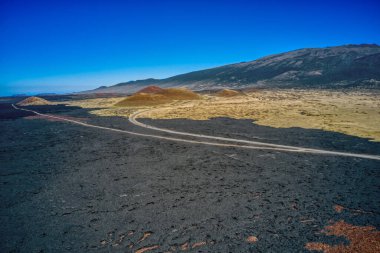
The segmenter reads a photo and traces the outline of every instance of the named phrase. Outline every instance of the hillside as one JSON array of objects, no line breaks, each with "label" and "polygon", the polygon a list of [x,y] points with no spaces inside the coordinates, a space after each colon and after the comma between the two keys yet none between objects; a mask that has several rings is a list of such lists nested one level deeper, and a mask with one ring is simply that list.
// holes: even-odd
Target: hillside
[{"label": "hillside", "polygon": [[146,87],[138,91],[137,93],[159,93],[164,91],[165,90],[157,86],[149,86],[147,87]]},{"label": "hillside", "polygon": [[[192,91],[184,88],[170,88],[162,89],[152,86],[143,89],[119,102],[114,105],[117,106],[149,106],[167,103],[177,100],[195,100],[200,99],[200,96]],[[150,93],[145,93],[142,91],[147,91]]]},{"label": "hillside", "polygon": [[48,105],[52,104],[51,102],[46,100],[42,98],[36,97],[29,97],[17,103],[17,105],[22,106],[41,105]]},{"label": "hillside", "polygon": [[294,88],[350,88],[354,87],[365,88],[380,88],[380,46],[371,44],[364,44],[360,45],[347,45],[335,47],[301,49],[284,53],[272,55],[252,61],[222,66],[215,68],[192,72],[175,76],[165,79],[149,79],[118,84],[113,86],[100,88],[87,92],[114,92],[127,93],[134,92],[146,86],[153,85],[164,87],[178,87],[182,86],[193,89],[198,90],[229,88],[262,87],[267,88],[273,87]]},{"label": "hillside", "polygon": [[243,95],[243,93],[235,90],[225,89],[223,89],[219,91],[216,94],[217,96],[222,97],[232,97],[236,96]]}]

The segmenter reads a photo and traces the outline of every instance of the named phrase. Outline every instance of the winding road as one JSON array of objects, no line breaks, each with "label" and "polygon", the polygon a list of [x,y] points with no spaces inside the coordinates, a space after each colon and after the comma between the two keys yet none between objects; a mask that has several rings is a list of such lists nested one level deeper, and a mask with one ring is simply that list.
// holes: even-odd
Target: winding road
[{"label": "winding road", "polygon": [[[237,139],[206,135],[177,131],[156,127],[139,122],[136,118],[144,113],[148,111],[148,110],[137,112],[129,116],[129,121],[133,124],[140,127],[148,129],[181,136],[187,136],[197,138],[202,140],[191,140],[178,137],[170,137],[152,134],[146,134],[113,128],[100,126],[86,123],[79,121],[58,116],[40,113],[36,111],[17,107],[12,103],[12,107],[17,110],[27,111],[43,117],[51,118],[60,120],[83,126],[117,132],[138,136],[185,143],[198,144],[223,147],[229,147],[249,149],[278,151],[300,153],[306,153],[322,155],[330,155],[350,157],[376,160],[380,160],[380,156],[376,155],[341,152],[293,146],[274,144],[262,142]],[[205,139],[218,141],[219,142],[206,141]]]}]

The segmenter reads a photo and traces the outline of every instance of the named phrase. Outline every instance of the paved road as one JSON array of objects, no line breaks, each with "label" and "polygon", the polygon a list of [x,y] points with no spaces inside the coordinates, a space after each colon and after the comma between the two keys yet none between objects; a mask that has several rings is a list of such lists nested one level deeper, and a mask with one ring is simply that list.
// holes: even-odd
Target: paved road
[{"label": "paved road", "polygon": [[[30,112],[40,116],[56,119],[69,122],[87,127],[102,129],[117,132],[124,133],[132,135],[165,140],[172,141],[215,146],[226,147],[232,147],[249,149],[268,150],[282,151],[286,152],[305,153],[324,155],[330,155],[351,157],[369,159],[380,160],[380,156],[375,155],[351,153],[331,151],[319,149],[315,149],[300,147],[285,145],[281,145],[262,142],[237,139],[206,135],[196,134],[186,132],[182,132],[161,128],[156,127],[142,123],[136,120],[136,117],[147,111],[140,111],[133,114],[129,117],[129,121],[133,124],[145,128],[168,133],[178,135],[194,137],[202,139],[210,139],[224,142],[225,143],[197,140],[193,140],[149,134],[145,134],[124,130],[113,128],[94,125],[71,119],[40,113],[36,111],[17,107],[13,103],[12,105],[14,109]],[[244,143],[242,144],[236,144],[238,143]]]}]

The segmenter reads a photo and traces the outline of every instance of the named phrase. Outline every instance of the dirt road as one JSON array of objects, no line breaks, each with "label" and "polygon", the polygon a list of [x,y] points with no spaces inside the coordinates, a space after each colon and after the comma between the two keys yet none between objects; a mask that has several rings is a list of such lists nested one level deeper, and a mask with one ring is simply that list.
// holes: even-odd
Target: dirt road
[{"label": "dirt road", "polygon": [[364,154],[349,153],[324,150],[284,145],[272,144],[263,142],[243,140],[239,139],[197,134],[175,131],[156,127],[138,122],[136,117],[146,111],[137,112],[128,117],[131,123],[141,127],[159,131],[177,135],[188,136],[204,139],[211,139],[226,142],[250,144],[248,145],[225,143],[205,141],[190,140],[181,138],[177,138],[161,136],[159,135],[145,134],[124,130],[100,126],[89,124],[75,120],[41,113],[32,110],[20,108],[12,104],[15,109],[34,113],[37,115],[50,118],[57,119],[88,127],[96,128],[123,133],[139,136],[166,140],[171,141],[191,143],[225,147],[233,147],[249,149],[270,150],[290,152],[308,153],[313,154],[331,155],[351,157],[369,159],[380,160],[380,156]]}]

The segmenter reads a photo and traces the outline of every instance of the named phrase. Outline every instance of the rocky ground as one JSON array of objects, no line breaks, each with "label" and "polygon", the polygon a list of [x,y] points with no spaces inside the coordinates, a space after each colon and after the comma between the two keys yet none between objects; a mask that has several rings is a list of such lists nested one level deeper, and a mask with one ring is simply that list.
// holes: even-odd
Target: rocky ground
[{"label": "rocky ground", "polygon": [[[337,236],[321,232],[326,226],[350,224],[365,234],[369,231],[375,235],[372,241],[365,241],[367,249],[374,250],[379,247],[380,209],[379,203],[380,183],[380,161],[354,158],[216,147],[163,141],[79,126],[64,122],[43,119],[26,112],[15,111],[7,103],[0,105],[0,128],[1,240],[1,252],[257,252],[303,252],[327,245],[343,244],[351,249],[362,240],[355,240],[354,234]],[[297,128],[281,129],[254,125],[248,120],[236,120],[221,118],[207,121],[179,120],[142,120],[153,125],[181,130],[250,139],[258,139],[269,142],[363,153],[380,154],[380,144],[342,134]],[[111,117],[99,117],[79,108],[60,106],[35,106],[35,110],[72,117],[94,124],[143,132],[149,131],[129,125],[125,118]]]}]

